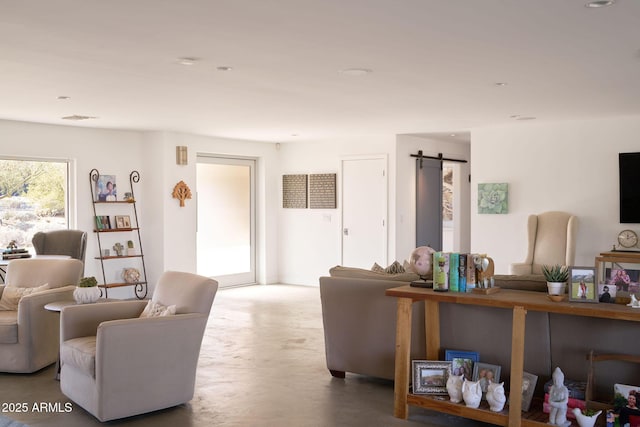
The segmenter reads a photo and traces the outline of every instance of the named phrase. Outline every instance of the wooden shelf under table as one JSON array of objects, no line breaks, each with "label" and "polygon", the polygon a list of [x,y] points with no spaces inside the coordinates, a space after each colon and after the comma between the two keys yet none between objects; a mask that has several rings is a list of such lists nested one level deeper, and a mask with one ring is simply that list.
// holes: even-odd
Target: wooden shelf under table
[{"label": "wooden shelf under table", "polygon": [[522,376],[524,361],[525,320],[527,311],[536,311],[569,315],[632,321],[640,322],[640,310],[617,304],[588,304],[577,302],[554,302],[549,299],[546,293],[503,289],[497,293],[486,295],[472,293],[438,292],[429,289],[406,286],[387,289],[386,295],[398,298],[397,307],[395,377],[394,390],[394,416],[407,419],[409,404],[498,425],[514,427],[525,426],[539,426],[546,423],[539,417],[530,418],[527,414],[521,412],[521,393],[512,394],[509,407],[498,414],[484,409],[475,409],[435,398],[409,393],[411,329],[412,303],[424,300],[425,308],[426,346],[426,356],[428,360],[438,360],[440,348],[440,335],[439,302],[512,309],[513,313],[511,356],[511,373],[510,390],[520,390],[522,386]]}]

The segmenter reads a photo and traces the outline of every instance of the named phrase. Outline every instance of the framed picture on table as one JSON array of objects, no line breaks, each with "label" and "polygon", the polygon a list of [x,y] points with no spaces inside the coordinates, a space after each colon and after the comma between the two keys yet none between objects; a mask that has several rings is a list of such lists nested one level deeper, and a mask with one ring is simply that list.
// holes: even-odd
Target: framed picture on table
[{"label": "framed picture on table", "polygon": [[464,374],[465,379],[470,380],[472,379],[474,364],[479,361],[479,352],[469,351],[445,350],[445,361],[452,361],[451,375],[459,375]]},{"label": "framed picture on table", "polygon": [[596,274],[596,267],[579,267],[573,266],[569,268],[569,300],[573,302],[598,302],[597,287],[595,282]]},{"label": "framed picture on table", "polygon": [[484,363],[475,363],[474,366],[473,376],[472,381],[479,381],[483,394],[486,393],[488,384],[491,382],[497,383],[501,381],[500,380],[501,366],[497,365],[490,364]]},{"label": "framed picture on table", "polygon": [[449,394],[447,392],[446,385],[448,378],[451,373],[451,361],[437,361],[415,360],[412,363],[412,376],[413,394],[420,394],[443,395]]}]

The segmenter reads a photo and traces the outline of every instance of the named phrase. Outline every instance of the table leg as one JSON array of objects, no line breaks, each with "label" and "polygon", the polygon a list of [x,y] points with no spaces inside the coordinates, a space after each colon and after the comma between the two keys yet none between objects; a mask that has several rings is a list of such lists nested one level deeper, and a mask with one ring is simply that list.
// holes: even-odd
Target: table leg
[{"label": "table leg", "polygon": [[406,298],[398,298],[397,309],[396,339],[395,368],[394,399],[394,416],[398,418],[406,419],[408,415],[407,395],[409,390],[410,358],[411,335],[412,299]]},{"label": "table leg", "polygon": [[522,392],[522,380],[524,361],[524,339],[525,335],[526,309],[520,306],[516,306],[513,310],[512,333],[511,364],[511,371],[509,413],[509,427],[521,427]]},{"label": "table leg", "polygon": [[440,346],[440,325],[439,304],[437,301],[425,300],[425,326],[426,340],[425,339],[426,346],[426,356],[427,360],[440,360],[439,356]]}]

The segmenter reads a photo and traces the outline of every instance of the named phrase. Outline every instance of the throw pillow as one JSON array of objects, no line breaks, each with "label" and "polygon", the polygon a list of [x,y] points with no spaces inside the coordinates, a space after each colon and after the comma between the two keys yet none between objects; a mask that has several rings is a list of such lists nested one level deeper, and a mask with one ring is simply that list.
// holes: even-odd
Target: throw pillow
[{"label": "throw pillow", "polygon": [[153,302],[152,300],[149,300],[145,308],[139,317],[161,317],[166,316],[175,315],[176,311],[176,305],[166,306],[162,304]]},{"label": "throw pillow", "polygon": [[0,299],[0,310],[11,311],[15,311],[18,309],[18,305],[20,301],[23,296],[32,294],[44,291],[49,289],[49,283],[36,287],[26,287],[6,286],[4,290]]},{"label": "throw pillow", "polygon": [[385,269],[376,263],[374,263],[373,268],[372,266],[371,271],[379,273],[386,273]]},{"label": "throw pillow", "polygon": [[403,267],[398,261],[394,261],[392,264],[387,267],[384,271],[389,274],[396,274],[403,273],[406,271]]}]

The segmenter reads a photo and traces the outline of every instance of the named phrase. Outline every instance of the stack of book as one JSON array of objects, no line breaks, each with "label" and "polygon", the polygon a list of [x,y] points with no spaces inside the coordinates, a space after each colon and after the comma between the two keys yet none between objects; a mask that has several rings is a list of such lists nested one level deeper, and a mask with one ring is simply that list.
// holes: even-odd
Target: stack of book
[{"label": "stack of book", "polygon": [[2,259],[4,260],[8,260],[26,258],[30,258],[31,256],[27,249],[20,249],[16,248],[14,249],[4,249],[2,252]]},{"label": "stack of book", "polygon": [[[585,397],[586,389],[586,382],[570,380],[565,378],[564,385],[568,388],[569,392],[568,409],[566,414],[567,418],[576,418],[572,412],[573,408],[586,409],[586,403]],[[549,389],[553,384],[553,380],[549,380],[544,386],[545,393],[543,407],[543,413],[550,413],[549,396]]]},{"label": "stack of book", "polygon": [[441,252],[435,252],[433,256],[433,289],[438,291],[465,292],[469,292],[476,287],[477,279],[477,274],[474,262],[473,263],[474,254],[468,254]]}]

